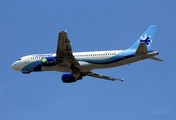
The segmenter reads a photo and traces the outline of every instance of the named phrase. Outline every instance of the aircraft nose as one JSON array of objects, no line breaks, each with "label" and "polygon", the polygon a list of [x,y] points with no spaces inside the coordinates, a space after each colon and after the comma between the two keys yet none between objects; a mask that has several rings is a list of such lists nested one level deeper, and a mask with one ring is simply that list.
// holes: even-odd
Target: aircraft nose
[{"label": "aircraft nose", "polygon": [[13,70],[18,70],[16,62],[14,62],[11,66]]}]

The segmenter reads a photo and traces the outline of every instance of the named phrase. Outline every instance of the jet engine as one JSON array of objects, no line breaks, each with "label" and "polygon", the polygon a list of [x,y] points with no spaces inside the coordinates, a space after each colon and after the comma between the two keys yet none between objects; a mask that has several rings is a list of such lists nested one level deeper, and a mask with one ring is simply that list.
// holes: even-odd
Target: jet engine
[{"label": "jet engine", "polygon": [[48,67],[56,65],[55,58],[53,57],[49,57],[45,58],[42,58],[41,61],[42,66]]},{"label": "jet engine", "polygon": [[62,82],[66,83],[70,83],[75,82],[78,80],[82,79],[82,77],[75,78],[72,74],[63,74],[62,77]]}]

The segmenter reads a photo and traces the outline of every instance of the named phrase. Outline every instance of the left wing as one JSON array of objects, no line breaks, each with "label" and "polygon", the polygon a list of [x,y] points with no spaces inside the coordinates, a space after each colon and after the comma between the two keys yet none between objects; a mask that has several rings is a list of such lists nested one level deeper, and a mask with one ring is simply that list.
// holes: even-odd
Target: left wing
[{"label": "left wing", "polygon": [[61,31],[58,36],[58,41],[56,53],[56,62],[57,64],[72,65],[79,65],[78,61],[76,60],[72,53],[72,50],[70,40],[69,40],[66,32],[65,31]]},{"label": "left wing", "polygon": [[118,80],[122,82],[123,82],[123,79],[115,78],[103,75],[92,72],[88,72],[84,74],[88,76],[104,79],[106,80],[110,80],[113,81]]}]

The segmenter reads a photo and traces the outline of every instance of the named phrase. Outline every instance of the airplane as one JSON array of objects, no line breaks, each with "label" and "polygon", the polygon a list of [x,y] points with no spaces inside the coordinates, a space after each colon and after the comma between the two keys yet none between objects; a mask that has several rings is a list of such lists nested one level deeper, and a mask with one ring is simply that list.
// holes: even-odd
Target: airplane
[{"label": "airplane", "polygon": [[12,64],[12,69],[18,71],[22,72],[24,74],[28,74],[32,72],[54,71],[61,72],[67,72],[63,74],[61,78],[63,83],[71,83],[83,79],[83,77],[87,76],[109,80],[113,81],[118,80],[123,82],[123,79],[111,77],[105,75],[99,74],[92,72],[92,70],[99,69],[111,68],[133,63],[142,60],[149,58],[150,59],[158,61],[164,61],[154,56],[159,55],[159,52],[150,50],[151,45],[153,41],[157,25],[150,25],[146,31],[138,38],[132,46],[125,50],[112,50],[100,51],[78,52],[72,52],[71,44],[66,31],[61,31],[58,36],[58,40],[56,53],[42,54],[35,54],[24,56],[20,58]]}]

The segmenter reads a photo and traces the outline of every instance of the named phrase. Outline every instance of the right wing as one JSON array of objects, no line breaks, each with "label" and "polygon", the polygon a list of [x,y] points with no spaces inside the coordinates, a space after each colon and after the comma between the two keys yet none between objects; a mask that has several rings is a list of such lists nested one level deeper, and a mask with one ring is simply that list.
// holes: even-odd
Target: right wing
[{"label": "right wing", "polygon": [[123,79],[115,78],[103,75],[92,72],[88,72],[84,74],[87,76],[89,76],[103,79],[108,80],[109,80],[113,81],[118,80],[122,82],[123,82]]}]

